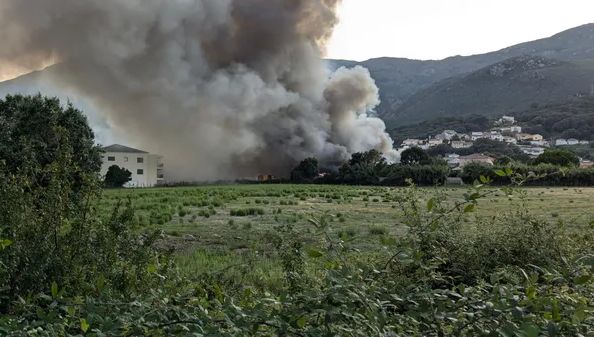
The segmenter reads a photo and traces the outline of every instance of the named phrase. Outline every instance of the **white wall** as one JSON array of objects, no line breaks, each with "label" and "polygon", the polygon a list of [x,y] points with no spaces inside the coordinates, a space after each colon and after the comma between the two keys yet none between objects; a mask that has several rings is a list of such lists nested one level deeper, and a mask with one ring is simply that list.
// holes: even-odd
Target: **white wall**
[{"label": "white wall", "polygon": [[158,167],[161,161],[161,156],[143,153],[131,153],[109,152],[105,152],[102,161],[101,175],[104,176],[107,172],[109,167],[115,165],[128,170],[132,173],[130,182],[125,186],[130,187],[151,187],[156,186],[159,181],[158,177]]}]

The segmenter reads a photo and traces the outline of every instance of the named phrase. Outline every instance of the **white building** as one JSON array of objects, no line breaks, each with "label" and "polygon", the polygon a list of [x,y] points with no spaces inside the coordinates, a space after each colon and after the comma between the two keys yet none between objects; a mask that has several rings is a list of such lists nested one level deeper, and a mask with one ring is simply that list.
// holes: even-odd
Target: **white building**
[{"label": "white building", "polygon": [[437,146],[443,144],[443,140],[437,139],[429,139],[427,143],[428,146],[431,147]]},{"label": "white building", "polygon": [[503,125],[512,125],[516,123],[515,117],[511,116],[503,116],[503,117],[499,119],[496,123],[496,124]]},{"label": "white building", "polygon": [[471,135],[471,140],[474,141],[478,140],[479,139],[485,138],[485,136],[483,132],[472,132]]},{"label": "white building", "polygon": [[550,143],[549,142],[545,140],[536,141],[532,140],[534,141],[530,141],[530,144],[536,146],[545,147],[549,147],[550,145]]},{"label": "white building", "polygon": [[452,130],[445,130],[440,134],[436,135],[436,137],[434,138],[438,139],[450,141],[451,140],[458,135],[456,131]]},{"label": "white building", "polygon": [[567,140],[567,145],[579,145],[579,140],[572,138],[568,139]]},{"label": "white building", "polygon": [[452,141],[451,144],[452,148],[457,149],[469,148],[472,147],[473,144],[471,142],[461,141]]},{"label": "white building", "polygon": [[403,147],[404,146],[410,146],[408,147],[417,146],[423,144],[423,141],[419,139],[407,139],[402,142]]},{"label": "white building", "polygon": [[522,129],[523,130],[521,126],[514,126],[510,127],[511,134],[512,133],[522,133]]},{"label": "white building", "polygon": [[148,152],[116,144],[102,148],[104,152],[102,160],[101,175],[105,176],[109,168],[114,165],[126,169],[131,172],[131,181],[124,186],[128,187],[152,187],[164,183],[163,165],[161,156],[153,154],[149,154]]},{"label": "white building", "polygon": [[558,139],[555,141],[555,145],[558,146],[568,145],[568,143],[566,139]]},{"label": "white building", "polygon": [[545,152],[545,148],[541,147],[533,146],[519,146],[522,152],[531,156],[532,157],[537,157],[541,155]]},{"label": "white building", "polygon": [[460,164],[460,159],[459,161],[460,155],[456,154],[447,154],[445,158],[444,158],[450,167],[458,167]]},{"label": "white building", "polygon": [[590,143],[590,141],[586,140],[580,140],[579,144],[582,145],[589,145]]},{"label": "white building", "polygon": [[500,133],[496,131],[491,131],[487,133],[486,132],[485,138],[487,138],[491,140],[498,141],[502,142],[504,139],[503,135]]},{"label": "white building", "polygon": [[519,141],[540,141],[544,140],[544,137],[543,136],[539,134],[535,134],[519,133],[520,134],[516,134],[516,139]]},{"label": "white building", "polygon": [[503,139],[504,142],[510,144],[517,144],[517,140],[514,137],[504,136]]}]

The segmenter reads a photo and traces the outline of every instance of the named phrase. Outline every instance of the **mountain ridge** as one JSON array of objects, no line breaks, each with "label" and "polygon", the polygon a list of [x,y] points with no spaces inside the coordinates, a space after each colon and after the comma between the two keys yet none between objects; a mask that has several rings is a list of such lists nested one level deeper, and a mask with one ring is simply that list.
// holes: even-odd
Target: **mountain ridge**
[{"label": "mountain ridge", "polygon": [[[525,55],[540,56],[561,61],[577,61],[594,59],[594,23],[589,23],[556,34],[549,37],[518,44],[492,52],[467,56],[453,56],[440,60],[416,60],[412,59],[383,57],[360,62],[345,60],[328,60],[329,69],[335,69],[342,66],[351,67],[355,65],[360,65],[369,69],[379,88],[382,102],[377,109],[378,115],[384,119],[389,126],[399,125],[404,121],[399,110],[414,94],[442,80],[470,73],[511,58]],[[439,115],[433,117],[444,117]]]}]

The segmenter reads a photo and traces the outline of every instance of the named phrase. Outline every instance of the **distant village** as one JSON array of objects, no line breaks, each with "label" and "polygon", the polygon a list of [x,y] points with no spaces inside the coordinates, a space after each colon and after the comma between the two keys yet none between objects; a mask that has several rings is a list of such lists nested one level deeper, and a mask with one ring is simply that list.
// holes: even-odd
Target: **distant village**
[{"label": "distant village", "polygon": [[[472,147],[475,141],[482,139],[487,139],[511,144],[516,146],[523,152],[534,159],[544,153],[547,148],[561,146],[589,145],[590,140],[566,139],[545,139],[541,134],[536,134],[524,133],[522,127],[518,125],[514,116],[504,116],[495,122],[493,127],[488,131],[481,131],[466,133],[459,133],[453,130],[445,130],[437,135],[431,136],[425,139],[407,139],[403,141],[398,150],[400,152],[413,147],[418,147],[425,150],[444,144],[451,146],[454,149],[467,149]],[[481,163],[491,165],[495,163],[495,158],[490,157],[480,153],[476,153],[464,156],[453,153],[445,155],[445,159],[450,167],[455,168],[461,168],[470,163]],[[581,167],[593,167],[594,163],[588,160],[581,160]]]}]

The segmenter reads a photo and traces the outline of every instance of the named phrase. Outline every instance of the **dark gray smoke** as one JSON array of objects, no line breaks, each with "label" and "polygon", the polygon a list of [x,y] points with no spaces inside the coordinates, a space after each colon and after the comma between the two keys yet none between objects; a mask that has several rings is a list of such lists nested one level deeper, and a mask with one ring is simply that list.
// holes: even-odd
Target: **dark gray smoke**
[{"label": "dark gray smoke", "polygon": [[336,11],[339,0],[0,0],[0,42],[0,73],[19,68],[34,69],[50,59],[68,66],[56,80],[56,84],[90,98],[107,116],[117,135],[134,144],[164,155],[170,173],[177,179],[211,179],[249,176],[259,173],[286,174],[289,167],[307,156],[317,156],[324,164],[332,165],[347,159],[352,152],[376,149],[393,156],[392,143],[381,120],[367,115],[378,103],[378,89],[365,68],[343,69],[328,75],[322,60],[324,46],[337,22]]}]

